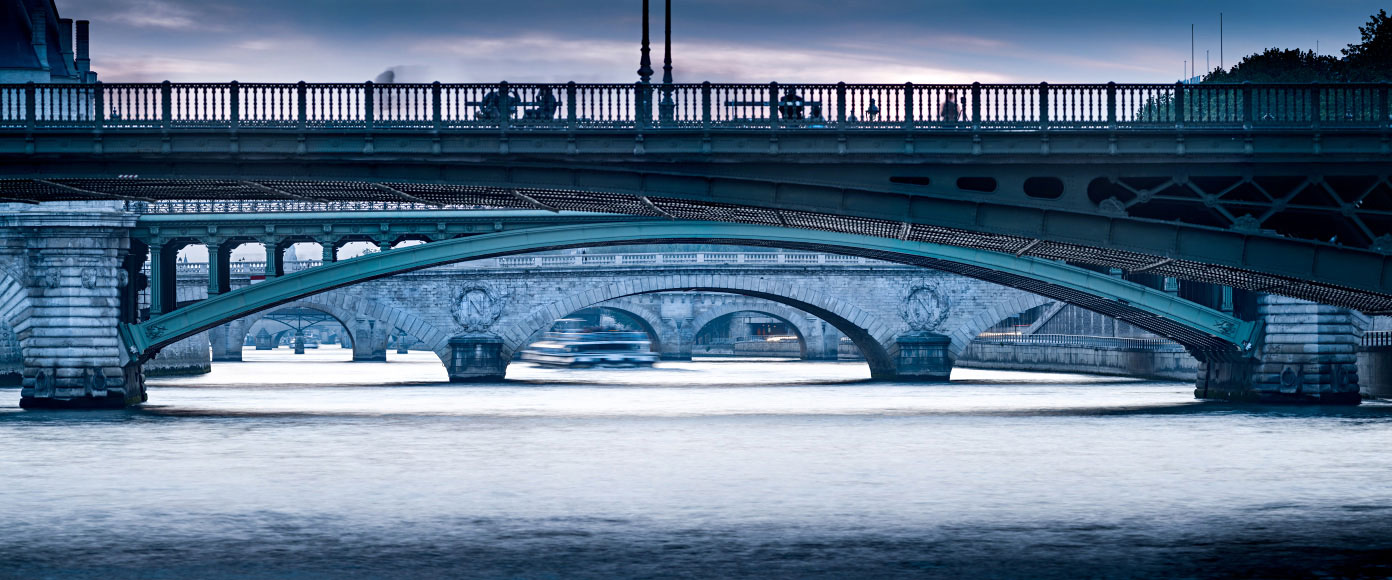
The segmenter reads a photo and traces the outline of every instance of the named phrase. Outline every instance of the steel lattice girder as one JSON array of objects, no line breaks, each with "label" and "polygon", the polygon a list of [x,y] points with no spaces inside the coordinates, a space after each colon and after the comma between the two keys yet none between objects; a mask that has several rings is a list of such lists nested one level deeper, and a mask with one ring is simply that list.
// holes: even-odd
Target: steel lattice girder
[{"label": "steel lattice girder", "polygon": [[[0,174],[45,176],[41,179],[0,180],[0,197],[38,199],[160,199],[281,199],[289,202],[402,203],[582,211],[789,226],[894,237],[1037,256],[1127,270],[1150,266],[1153,274],[1300,298],[1374,314],[1392,310],[1392,187],[1386,155],[1327,152],[1317,157],[1282,149],[1296,145],[1279,144],[1266,154],[1106,155],[874,155],[724,156],[643,158],[614,154],[573,157],[503,155],[459,157],[308,155],[292,161],[278,155],[229,159],[186,154],[144,157],[58,155],[0,164]],[[115,166],[142,178],[114,180]],[[1146,133],[1160,145],[1175,135]],[[997,190],[972,189],[988,178]],[[1042,177],[1046,186],[1029,187],[1030,180]],[[1051,135],[1057,146],[1068,135]],[[1264,135],[1258,145],[1280,137]]]},{"label": "steel lattice girder", "polygon": [[1185,345],[1197,353],[1231,355],[1248,350],[1258,330],[1256,325],[1168,294],[1130,282],[1053,261],[981,250],[870,236],[742,224],[675,221],[654,221],[538,228],[448,240],[371,254],[290,274],[202,301],[138,324],[121,324],[121,334],[133,359],[144,360],[165,345],[239,317],[320,292],[402,272],[466,260],[564,248],[645,243],[708,243],[762,245],[857,255],[939,269],[1026,290],[1112,316]]}]

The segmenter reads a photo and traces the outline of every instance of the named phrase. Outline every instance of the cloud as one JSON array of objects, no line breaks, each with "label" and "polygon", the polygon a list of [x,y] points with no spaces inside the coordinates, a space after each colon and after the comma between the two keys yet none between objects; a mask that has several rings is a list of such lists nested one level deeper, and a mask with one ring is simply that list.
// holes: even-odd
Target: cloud
[{"label": "cloud", "polygon": [[110,21],[139,28],[156,28],[182,30],[211,28],[209,19],[199,19],[194,11],[184,6],[164,0],[127,0],[116,5],[104,17]]},{"label": "cloud", "polygon": [[[708,41],[692,41],[674,48],[674,67],[681,82],[735,82],[880,83],[925,82],[929,83],[1004,82],[1004,76],[929,64],[924,60],[915,60],[911,55],[891,56],[866,50],[791,49],[787,47]],[[530,33],[507,37],[452,37],[421,40],[410,48],[418,55],[445,54],[456,59],[469,82],[489,82],[500,80],[559,82],[571,80],[586,82],[635,79],[639,53],[632,43]],[[653,65],[660,75],[660,52]]]}]

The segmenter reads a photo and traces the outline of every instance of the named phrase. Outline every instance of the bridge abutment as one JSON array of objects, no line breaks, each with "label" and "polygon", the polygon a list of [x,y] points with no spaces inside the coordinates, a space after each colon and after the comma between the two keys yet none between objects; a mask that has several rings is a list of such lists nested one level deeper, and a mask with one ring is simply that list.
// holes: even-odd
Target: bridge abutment
[{"label": "bridge abutment", "polygon": [[1261,402],[1323,404],[1358,404],[1361,400],[1357,362],[1357,349],[1368,318],[1350,310],[1287,297],[1267,295],[1260,299],[1258,312],[1265,326],[1263,340],[1252,357],[1244,359],[1200,361],[1195,394],[1197,398],[1247,402]]},{"label": "bridge abutment", "polygon": [[6,225],[20,229],[27,270],[22,280],[29,294],[30,312],[16,327],[23,357],[20,407],[30,409],[62,409],[121,408],[146,401],[141,365],[129,361],[118,333],[118,324],[128,317],[132,323],[137,290],[127,259],[130,249],[129,229],[134,225],[134,216],[124,211],[120,202],[66,202],[34,207],[9,218]]},{"label": "bridge abutment", "polygon": [[497,336],[480,334],[455,336],[449,340],[450,360],[447,369],[450,382],[489,382],[503,380],[508,362],[501,353],[505,341]]}]

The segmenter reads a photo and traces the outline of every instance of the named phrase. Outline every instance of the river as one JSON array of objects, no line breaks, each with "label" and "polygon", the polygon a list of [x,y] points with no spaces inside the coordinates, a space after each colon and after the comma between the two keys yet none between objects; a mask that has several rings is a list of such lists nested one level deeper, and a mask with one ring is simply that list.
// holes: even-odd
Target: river
[{"label": "river", "polygon": [[303,356],[247,351],[248,362],[218,364],[211,375],[150,380],[150,403],[126,412],[20,412],[17,388],[0,389],[0,577],[31,578],[876,578],[1392,577],[1392,405],[1375,401],[1356,408],[1234,406],[1194,402],[1190,384],[1072,375],[956,370],[951,385],[875,383],[863,364],[750,361],[664,362],[654,369],[553,370],[513,364],[506,384],[450,386],[434,354],[413,352],[386,363],[347,363],[347,352],[330,346]]}]

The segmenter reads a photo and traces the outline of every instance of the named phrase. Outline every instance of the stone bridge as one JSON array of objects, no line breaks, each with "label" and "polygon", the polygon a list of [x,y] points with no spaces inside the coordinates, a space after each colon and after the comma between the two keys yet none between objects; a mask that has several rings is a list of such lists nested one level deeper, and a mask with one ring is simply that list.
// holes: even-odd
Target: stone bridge
[{"label": "stone bridge", "polygon": [[[701,328],[722,315],[757,310],[788,322],[804,340],[809,358],[836,358],[836,339],[844,335],[857,344],[876,378],[945,380],[955,359],[980,332],[1003,319],[1052,300],[1034,294],[944,272],[860,258],[822,254],[759,252],[693,252],[669,254],[617,254],[520,256],[432,268],[308,296],[281,306],[321,310],[339,320],[353,338],[356,360],[369,360],[385,347],[386,334],[400,328],[438,354],[449,369],[452,381],[500,379],[509,360],[559,319],[588,307],[601,306],[626,313],[650,333],[665,359],[690,359],[692,341]],[[244,336],[271,308],[209,330],[216,360],[239,359]],[[473,350],[486,344],[497,360],[476,367],[460,368],[452,364],[460,350]],[[735,295],[718,301],[712,293]],[[655,293],[680,293],[655,299]],[[822,320],[835,330],[823,330]]]}]

